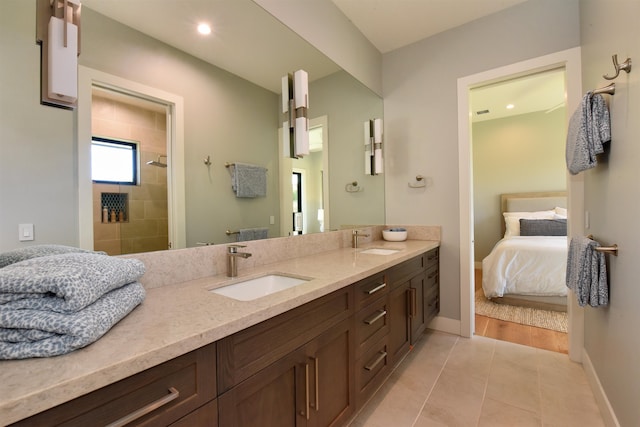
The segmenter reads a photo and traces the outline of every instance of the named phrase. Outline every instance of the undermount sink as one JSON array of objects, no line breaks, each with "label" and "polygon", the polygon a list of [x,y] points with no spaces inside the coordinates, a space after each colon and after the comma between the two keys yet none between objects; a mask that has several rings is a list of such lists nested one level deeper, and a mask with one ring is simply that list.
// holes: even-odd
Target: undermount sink
[{"label": "undermount sink", "polygon": [[365,254],[386,255],[390,255],[398,252],[400,251],[395,249],[375,248],[372,248],[364,250],[360,253]]},{"label": "undermount sink", "polygon": [[279,274],[270,274],[250,279],[211,290],[210,292],[238,300],[244,301],[248,301],[256,299],[305,283],[311,279],[302,278],[287,276]]}]

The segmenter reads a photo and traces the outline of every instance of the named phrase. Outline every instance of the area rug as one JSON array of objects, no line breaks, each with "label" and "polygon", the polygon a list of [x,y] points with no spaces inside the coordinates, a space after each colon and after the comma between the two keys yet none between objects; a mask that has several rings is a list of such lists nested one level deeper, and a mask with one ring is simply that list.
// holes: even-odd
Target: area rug
[{"label": "area rug", "polygon": [[480,315],[516,323],[567,333],[567,313],[535,309],[534,308],[522,307],[494,303],[484,297],[483,291],[479,290],[475,295],[475,313]]}]

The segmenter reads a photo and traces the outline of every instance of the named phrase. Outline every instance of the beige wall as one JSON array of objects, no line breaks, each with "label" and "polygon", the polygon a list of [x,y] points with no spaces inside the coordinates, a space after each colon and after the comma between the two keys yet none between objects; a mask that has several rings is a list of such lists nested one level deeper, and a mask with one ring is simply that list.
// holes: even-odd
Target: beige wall
[{"label": "beige wall", "polygon": [[[605,244],[617,243],[620,248],[619,257],[608,256],[610,301],[608,307],[584,309],[585,352],[593,366],[620,426],[640,426],[640,365],[637,360],[640,353],[640,334],[636,328],[640,323],[640,292],[638,259],[640,259],[640,200],[638,196],[640,185],[640,119],[640,71],[634,67],[630,74],[622,73],[616,80],[615,96],[608,96],[611,118],[612,140],[604,155],[598,157],[599,166],[583,173],[585,185],[585,209],[589,214],[590,226],[586,231]],[[634,61],[640,60],[640,27],[637,20],[640,15],[640,0],[607,1],[601,0],[580,0],[580,11],[582,42],[583,88],[586,91],[606,85],[603,74],[614,74],[611,56],[616,53],[620,62],[629,57]]]},{"label": "beige wall", "polygon": [[[387,172],[385,176],[386,221],[391,224],[442,225],[441,268],[441,317],[460,320],[460,232],[459,199],[457,83],[459,78],[578,46],[580,42],[578,0],[532,0],[383,55],[383,76],[386,153]],[[429,186],[421,190],[410,189],[407,184],[417,173],[428,177]]]},{"label": "beige wall", "polygon": [[[156,160],[159,155],[166,155],[166,113],[157,112],[105,98],[94,96],[92,102],[92,132],[94,136],[135,141],[139,143],[140,169],[140,184],[135,186],[102,184],[93,183],[94,237],[94,249],[104,251],[111,255],[164,250],[168,248],[167,169],[146,164],[147,161]],[[128,198],[128,212],[125,213],[124,222],[102,222],[101,193],[119,193],[126,194]],[[167,158],[161,158],[162,162],[168,162]]]},{"label": "beige wall", "polygon": [[496,242],[502,238],[502,224],[503,220],[500,210],[500,194],[518,192],[566,190],[565,146],[566,124],[566,108],[560,108],[549,113],[540,112],[475,123],[472,128],[473,178],[474,213],[474,247],[475,261],[480,262],[487,256]]}]

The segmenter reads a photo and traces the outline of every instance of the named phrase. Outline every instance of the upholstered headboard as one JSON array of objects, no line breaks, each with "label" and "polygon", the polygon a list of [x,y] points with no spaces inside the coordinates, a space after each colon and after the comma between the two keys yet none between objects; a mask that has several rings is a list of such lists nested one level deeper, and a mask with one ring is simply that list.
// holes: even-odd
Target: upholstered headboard
[{"label": "upholstered headboard", "polygon": [[501,212],[500,219],[502,232],[503,236],[505,232],[505,223],[501,213],[507,212],[530,212],[546,210],[551,210],[557,207],[567,208],[567,200],[566,191],[549,191],[547,192],[535,192],[509,193],[501,194]]}]

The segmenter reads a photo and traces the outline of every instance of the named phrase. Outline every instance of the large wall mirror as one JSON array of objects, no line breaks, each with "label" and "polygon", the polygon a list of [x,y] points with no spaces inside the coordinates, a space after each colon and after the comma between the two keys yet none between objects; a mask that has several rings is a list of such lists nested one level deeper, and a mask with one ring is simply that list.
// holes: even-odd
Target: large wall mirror
[{"label": "large wall mirror", "polygon": [[[91,214],[80,212],[81,227],[91,227],[95,248],[118,254],[206,244],[227,244],[246,238],[277,237],[334,230],[350,226],[384,224],[384,176],[364,175],[364,121],[383,116],[383,100],[250,0],[138,0],[130,3],[117,0],[83,0],[81,67],[171,94],[181,99],[183,122],[176,124],[172,102],[112,85],[92,84],[90,105],[79,105],[79,117],[90,117],[91,135],[98,138],[97,147],[103,149],[104,139],[134,143],[137,148],[138,184],[80,182],[80,191],[90,192]],[[281,76],[304,68],[309,74],[309,116],[311,120],[311,153],[303,159],[285,158],[279,136],[282,119],[280,96]],[[267,168],[266,197],[238,198],[232,189],[229,163],[247,163]],[[174,125],[183,126],[183,146],[176,151],[172,137]],[[208,38],[196,34],[196,25],[203,20],[213,27]],[[185,221],[176,228],[173,203],[179,203]],[[90,141],[81,140],[79,144],[89,150]],[[80,110],[90,108],[91,114],[80,114]],[[360,191],[352,191],[355,181]]]}]

